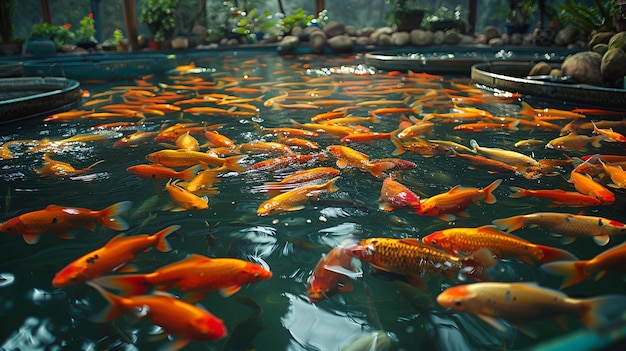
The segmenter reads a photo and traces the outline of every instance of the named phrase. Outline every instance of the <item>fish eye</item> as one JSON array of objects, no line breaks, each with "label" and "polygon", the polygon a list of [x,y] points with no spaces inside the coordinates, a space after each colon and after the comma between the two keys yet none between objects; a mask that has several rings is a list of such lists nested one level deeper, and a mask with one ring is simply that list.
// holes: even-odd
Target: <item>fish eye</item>
[{"label": "fish eye", "polygon": [[254,276],[254,278],[258,278],[256,279],[260,278],[260,274],[259,273],[255,273]]},{"label": "fish eye", "polygon": [[458,299],[454,300],[454,305],[457,307],[461,307],[462,305],[462,300]]},{"label": "fish eye", "polygon": [[434,240],[434,239],[430,241],[431,244],[436,245],[437,244],[437,240]]}]

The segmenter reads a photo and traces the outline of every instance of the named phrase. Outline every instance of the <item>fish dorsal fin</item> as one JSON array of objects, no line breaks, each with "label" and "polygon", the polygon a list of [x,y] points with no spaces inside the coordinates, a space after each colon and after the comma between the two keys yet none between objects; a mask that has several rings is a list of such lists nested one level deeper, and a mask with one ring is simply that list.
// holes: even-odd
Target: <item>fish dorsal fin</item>
[{"label": "fish dorsal fin", "polygon": [[530,243],[529,241],[520,237],[516,235],[499,230],[496,225],[484,225],[475,229],[480,232],[488,232],[491,234],[493,234],[505,237],[514,239],[525,242]]},{"label": "fish dorsal fin", "polygon": [[184,262],[189,263],[195,262],[196,263],[207,263],[211,261],[212,261],[212,259],[208,257],[197,254],[191,254],[183,260]]},{"label": "fish dorsal fin", "polygon": [[460,186],[462,185],[457,185],[455,186],[448,191],[448,193],[451,193],[464,189]]},{"label": "fish dorsal fin", "polygon": [[127,236],[122,233],[115,236],[111,239],[109,241],[105,246],[109,246],[114,243],[118,241],[123,241],[126,237]]},{"label": "fish dorsal fin", "polygon": [[417,239],[415,238],[402,238],[404,239],[400,239],[400,242],[408,245],[417,246],[424,246],[424,244]]},{"label": "fish dorsal fin", "polygon": [[51,204],[46,207],[46,210],[61,210],[67,207],[56,205]]}]

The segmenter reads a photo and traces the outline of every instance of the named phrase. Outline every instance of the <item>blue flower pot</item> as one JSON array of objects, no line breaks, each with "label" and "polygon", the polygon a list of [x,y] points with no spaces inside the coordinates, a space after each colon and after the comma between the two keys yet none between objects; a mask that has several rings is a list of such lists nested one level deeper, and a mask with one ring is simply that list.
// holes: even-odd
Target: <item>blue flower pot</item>
[{"label": "blue flower pot", "polygon": [[25,49],[26,53],[29,53],[38,58],[46,58],[55,56],[57,51],[55,43],[51,40],[47,38],[39,38],[35,37],[29,39],[26,43],[26,47]]}]

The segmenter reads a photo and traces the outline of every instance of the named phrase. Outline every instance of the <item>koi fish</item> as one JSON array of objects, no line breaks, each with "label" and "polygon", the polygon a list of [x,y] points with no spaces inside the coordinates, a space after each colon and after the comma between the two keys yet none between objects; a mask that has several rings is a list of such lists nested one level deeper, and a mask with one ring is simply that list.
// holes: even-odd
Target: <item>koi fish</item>
[{"label": "koi fish", "polygon": [[289,155],[295,152],[287,145],[277,142],[256,141],[252,141],[252,142],[240,144],[238,147],[241,152],[250,153],[259,153],[282,154]]},{"label": "koi fish", "polygon": [[145,132],[139,131],[121,138],[114,142],[113,145],[114,148],[125,147],[136,147],[145,144],[149,141],[153,139],[157,134],[157,132]]},{"label": "koi fish", "polygon": [[598,245],[606,245],[609,241],[611,236],[626,234],[626,224],[613,220],[601,217],[561,213],[541,212],[531,214],[509,217],[492,221],[500,230],[504,230],[508,232],[512,232],[524,227],[540,227],[552,232],[566,237],[568,242],[572,242],[577,237],[592,237]]},{"label": "koi fish", "polygon": [[393,134],[390,139],[396,148],[396,150],[391,154],[396,155],[400,155],[406,152],[416,153],[421,155],[425,157],[431,157],[448,153],[451,149],[448,146],[437,143],[435,143],[422,139],[416,139],[409,141],[402,141],[395,136]]},{"label": "koi fish", "polygon": [[454,286],[445,290],[437,296],[437,301],[442,307],[449,308],[455,311],[471,313],[476,315],[484,321],[499,330],[503,331],[507,329],[497,318],[502,318],[514,324],[523,331],[532,336],[533,332],[526,328],[526,324],[535,320],[563,315],[572,315],[578,318],[589,328],[598,326],[605,323],[610,312],[621,311],[626,303],[626,299],[619,295],[611,295],[587,299],[574,299],[558,291],[542,287],[533,282],[510,283],[492,282],[477,282],[477,283]]},{"label": "koi fish", "polygon": [[139,178],[152,179],[172,179],[170,178],[185,180],[192,180],[201,169],[200,165],[192,166],[182,171],[178,171],[158,164],[139,164],[141,165],[130,166],[126,170]]},{"label": "koi fish", "polygon": [[411,209],[417,212],[420,206],[420,199],[418,195],[402,184],[388,176],[383,182],[381,189],[381,194],[378,200],[380,202],[379,209],[387,211],[392,211],[398,208],[406,208]]},{"label": "koi fish", "polygon": [[615,188],[622,188],[622,189],[626,188],[626,173],[621,166],[614,166],[605,163],[600,160],[603,170],[608,174],[611,179],[612,183],[606,184],[610,187]]},{"label": "koi fish", "polygon": [[453,154],[452,156],[468,162],[473,165],[469,169],[476,169],[478,168],[483,169],[491,173],[518,173],[516,167],[500,161],[489,158],[479,155],[472,155],[468,154],[460,153],[453,149]]},{"label": "koi fish", "polygon": [[219,175],[227,169],[223,165],[222,167],[210,169],[205,170],[199,173],[189,181],[185,187],[186,190],[195,194],[199,192],[208,192],[212,193],[213,188],[211,188],[213,184],[220,181]]},{"label": "koi fish", "polygon": [[422,200],[420,205],[416,212],[420,215],[425,216],[436,216],[445,221],[452,221],[456,218],[455,214],[464,214],[463,211],[468,208],[471,203],[478,204],[481,200],[487,204],[492,204],[496,202],[496,198],[492,193],[501,183],[502,179],[497,179],[489,185],[482,189],[470,187],[462,187],[458,185],[446,192]]},{"label": "koi fish", "polygon": [[552,149],[564,151],[584,151],[587,145],[591,145],[597,148],[601,146],[600,142],[603,138],[603,136],[599,136],[591,137],[585,135],[569,134],[564,136],[558,137],[549,141],[545,146],[546,149]]},{"label": "koi fish", "polygon": [[132,274],[107,276],[96,279],[94,283],[107,288],[120,291],[123,296],[131,296],[142,295],[152,288],[162,291],[174,288],[185,293],[183,300],[190,303],[194,303],[203,299],[210,293],[219,290],[223,296],[231,296],[240,290],[242,286],[269,279],[273,275],[270,271],[258,264],[235,258],[210,258],[196,254],[191,254],[186,258],[158,269],[153,272],[144,274]]},{"label": "koi fish", "polygon": [[346,146],[336,145],[331,145],[326,148],[326,151],[333,155],[337,159],[336,166],[342,169],[348,166],[354,167],[364,172],[368,172],[378,178],[382,177],[383,173],[382,172],[395,166],[392,162],[382,162],[374,163],[370,161],[369,156],[365,154]]},{"label": "koi fish", "polygon": [[89,110],[72,110],[70,111],[62,112],[50,115],[41,120],[44,122],[69,122],[80,118],[85,115],[94,112]]},{"label": "koi fish", "polygon": [[285,155],[262,161],[254,164],[248,167],[248,170],[252,170],[272,172],[277,170],[282,169],[289,167],[298,167],[313,163],[320,161],[327,160],[323,153],[319,153],[317,154],[303,154]]},{"label": "koi fish", "polygon": [[596,274],[596,280],[601,279],[608,271],[619,272],[626,272],[626,244],[622,243],[599,254],[591,259],[578,261],[566,262],[553,262],[540,266],[545,271],[565,278],[560,288],[563,289],[577,284]]},{"label": "koi fish", "polygon": [[471,123],[466,123],[455,126],[453,130],[467,131],[474,132],[492,131],[497,130],[502,130],[517,131],[519,130],[518,126],[520,122],[518,119],[509,123],[489,123],[485,122]]},{"label": "koi fish", "polygon": [[521,167],[538,166],[538,162],[532,158],[523,154],[513,151],[497,148],[492,148],[482,147],[476,142],[477,141],[473,139],[469,142],[473,152],[517,167]]},{"label": "koi fish", "polygon": [[232,157],[222,158],[216,157],[203,152],[184,150],[160,150],[147,155],[146,159],[151,162],[160,164],[169,167],[190,167],[198,164],[202,164],[214,166],[224,166],[229,169],[236,172],[244,172],[246,168],[237,163],[246,155],[230,156]]},{"label": "koi fish", "polygon": [[[461,258],[434,246],[427,245],[414,238],[395,239],[391,238],[368,238],[351,247],[346,248],[347,254],[369,264],[373,267],[380,270],[407,276],[410,282],[416,286],[423,288],[424,284],[421,278],[427,274],[432,275],[440,273],[452,273],[460,271],[471,273],[476,269],[494,266],[496,263],[491,254],[487,249],[482,250],[467,258]],[[478,263],[481,267],[468,267],[468,265]]]},{"label": "koi fish", "polygon": [[85,227],[91,231],[95,230],[95,224],[99,223],[114,230],[121,231],[128,229],[128,223],[120,216],[132,206],[132,202],[128,201],[121,201],[102,210],[92,210],[85,208],[79,208],[50,205],[44,209],[29,212],[10,219],[0,224],[0,232],[13,235],[22,235],[25,241],[29,244],[36,244],[39,240],[39,236],[45,233],[54,234],[59,237],[64,238],[72,238],[67,232],[80,227]]},{"label": "koi fish", "polygon": [[118,318],[124,313],[147,316],[152,323],[161,327],[165,333],[171,334],[173,341],[164,349],[174,351],[184,348],[191,340],[208,341],[218,340],[227,336],[227,330],[223,321],[203,308],[184,302],[166,293],[160,293],[156,295],[136,296],[126,298],[115,295],[106,291],[97,285],[90,282],[88,284],[98,291],[108,303],[108,308],[90,318],[94,322],[106,322]]},{"label": "koi fish", "polygon": [[307,296],[312,303],[316,303],[324,299],[339,293],[345,293],[352,290],[352,286],[349,281],[352,278],[362,276],[363,273],[357,260],[350,256],[345,251],[346,249],[340,246],[336,246],[323,256],[317,263],[311,275],[307,281]]},{"label": "koi fish", "polygon": [[53,287],[60,287],[92,280],[105,274],[114,271],[119,270],[133,260],[136,255],[152,247],[156,247],[158,251],[165,252],[171,251],[171,247],[167,241],[166,237],[180,228],[179,224],[166,228],[152,235],[148,235],[144,234],[140,235],[126,236],[122,234],[116,236],[101,248],[90,252],[75,260],[56,273],[52,281]]},{"label": "koi fish", "polygon": [[265,183],[262,187],[271,197],[278,195],[280,192],[292,189],[313,181],[322,180],[340,175],[340,171],[331,167],[318,167],[310,169],[301,170],[289,175],[277,182],[271,182]]},{"label": "koi fish", "polygon": [[609,190],[599,183],[593,180],[593,179],[589,174],[581,173],[577,171],[580,167],[586,165],[583,163],[570,172],[570,178],[568,182],[573,184],[576,190],[581,193],[595,198],[601,201],[602,204],[610,204],[615,201],[615,197],[614,193]]},{"label": "koi fish", "polygon": [[206,196],[200,197],[185,189],[177,185],[175,181],[173,184],[171,178],[166,185],[166,190],[169,194],[173,202],[173,204],[178,206],[167,207],[163,210],[170,210],[175,212],[189,210],[203,210],[209,208],[208,199]]},{"label": "koi fish", "polygon": [[593,132],[601,135],[604,136],[605,140],[615,142],[626,142],[626,136],[623,135],[617,132],[614,132],[612,128],[604,129],[598,128],[594,122],[592,121],[593,128]]},{"label": "koi fish", "polygon": [[532,197],[549,201],[552,205],[559,206],[578,207],[599,206],[602,202],[597,198],[582,194],[578,192],[570,192],[560,189],[531,190],[515,186],[511,186],[510,189],[514,192],[508,196],[511,198],[515,198]]},{"label": "koi fish", "polygon": [[86,172],[98,164],[104,162],[104,160],[100,160],[85,168],[77,170],[73,166],[68,163],[51,159],[48,155],[48,152],[46,152],[43,157],[44,163],[43,167],[35,170],[40,176],[50,178],[70,176]]},{"label": "koi fish", "polygon": [[216,147],[233,147],[235,146],[235,142],[227,137],[215,131],[205,131],[204,134],[205,138],[209,141],[210,144]]},{"label": "koi fish", "polygon": [[554,261],[577,260],[575,256],[564,250],[532,243],[528,241],[501,231],[494,226],[490,225],[487,225],[475,228],[466,228],[456,227],[434,232],[422,238],[423,243],[439,247],[450,252],[467,255],[485,247],[499,259],[515,257],[528,264],[534,264],[535,262],[544,263]]},{"label": "koi fish", "polygon": [[327,192],[335,192],[339,190],[335,183],[340,177],[336,177],[322,184],[304,185],[275,196],[264,202],[257,208],[257,215],[264,216],[286,211],[296,211],[304,208],[304,204],[310,199],[317,199],[320,193]]}]

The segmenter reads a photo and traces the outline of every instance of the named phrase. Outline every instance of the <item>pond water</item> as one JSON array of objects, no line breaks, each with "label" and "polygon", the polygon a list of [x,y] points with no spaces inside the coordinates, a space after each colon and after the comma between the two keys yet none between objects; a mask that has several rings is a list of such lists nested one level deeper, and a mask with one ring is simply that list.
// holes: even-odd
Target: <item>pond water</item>
[{"label": "pond water", "polygon": [[[165,128],[182,122],[210,126],[240,145],[257,141],[278,141],[268,128],[291,127],[310,122],[313,116],[346,106],[352,116],[367,117],[375,109],[418,107],[409,113],[418,117],[451,112],[455,101],[459,106],[477,108],[497,116],[519,117],[523,100],[538,108],[575,109],[557,102],[547,103],[474,89],[465,77],[396,74],[365,69],[360,56],[323,56],[227,55],[192,59],[195,66],[181,67],[176,73],[105,85],[82,85],[90,94],[77,109],[104,113],[106,105],[124,103],[147,117],[72,118],[63,121],[49,120],[1,130],[0,137],[14,158],[0,160],[2,221],[53,205],[101,210],[121,201],[132,201],[132,207],[120,215],[129,223],[125,235],[152,234],[175,224],[181,228],[168,237],[172,251],[149,250],[138,253],[132,263],[139,272],[147,273],[195,254],[218,258],[237,258],[270,266],[272,278],[247,285],[229,298],[213,292],[198,303],[223,321],[230,335],[217,341],[190,341],[185,350],[375,350],[374,346],[358,348],[355,339],[391,339],[390,350],[455,350],[522,349],[585,327],[572,315],[562,325],[550,317],[530,323],[538,335],[532,338],[511,324],[499,331],[473,315],[443,308],[434,300],[445,288],[474,281],[464,274],[426,274],[424,291],[411,286],[403,276],[374,272],[368,263],[362,263],[363,275],[350,280],[352,290],[311,303],[306,295],[307,282],[320,258],[337,245],[350,245],[366,238],[421,238],[436,231],[454,227],[477,227],[491,224],[493,220],[537,212],[558,212],[603,217],[626,223],[625,190],[609,188],[616,195],[613,203],[587,207],[556,206],[534,197],[510,198],[511,188],[576,190],[568,181],[573,166],[568,162],[589,154],[626,154],[624,147],[604,139],[575,151],[545,148],[571,119],[548,120],[559,128],[517,126],[516,130],[470,131],[455,129],[465,116],[432,115],[433,129],[424,135],[427,140],[444,140],[468,147],[474,138],[480,146],[513,150],[540,160],[560,160],[566,163],[550,173],[524,174],[489,172],[447,152],[431,155],[410,151],[397,155],[395,143],[385,138],[353,143],[341,142],[341,135],[326,132],[314,137],[300,137],[319,144],[319,151],[293,145],[293,152],[315,156],[329,145],[344,145],[368,155],[370,160],[395,157],[415,163],[417,167],[393,173],[395,179],[425,200],[457,186],[483,188],[499,178],[503,182],[492,192],[498,202],[470,204],[466,215],[447,220],[416,214],[412,209],[380,210],[382,179],[351,166],[339,168],[332,153],[300,165],[294,162],[275,170],[221,171],[215,193],[208,194],[208,210],[169,211],[172,198],[165,188],[169,180],[138,178],[126,168],[147,163],[146,155],[166,148],[176,140],[155,141],[154,136]],[[84,283],[52,287],[54,275],[77,258],[103,246],[119,232],[97,224],[93,232],[82,226],[68,232],[75,238],[68,240],[44,233],[36,244],[29,245],[18,235],[1,236],[0,348],[7,350],[155,350],[169,341],[153,337],[160,331],[147,319],[126,315],[111,322],[95,323],[89,320],[107,306],[97,290]],[[257,208],[269,198],[265,183],[275,182],[296,171],[315,167],[333,167],[340,171],[336,192],[323,192],[296,211],[257,216]],[[511,257],[486,270],[490,280],[506,282],[528,281],[557,290],[563,279]],[[523,228],[513,233],[532,242],[564,249],[586,260],[624,241],[616,236],[605,246],[596,245],[591,238],[580,238],[568,245],[543,228]],[[611,272],[597,282],[591,278],[562,291],[575,298],[624,293],[623,275]],[[406,111],[379,112],[377,123],[362,120],[357,123],[381,134],[396,130]],[[44,153],[52,160],[67,162],[77,169],[91,168],[82,173],[58,177],[42,177],[36,170],[44,166]],[[282,155],[278,152],[254,151],[252,147],[238,151],[248,156],[238,161],[244,167]],[[202,106],[220,108],[228,112],[195,115],[184,111],[153,111],[163,108],[149,103],[177,105],[183,109]],[[114,143],[136,132],[154,132],[131,147]],[[625,115],[592,111],[585,120],[622,120]],[[122,121],[137,123],[122,129],[95,129],[97,125]],[[72,137],[99,134],[96,140],[53,142]],[[179,104],[175,102],[207,96],[216,99]],[[207,143],[203,131],[193,134],[201,145]],[[244,100],[226,106],[218,103],[236,98]],[[530,139],[530,146],[515,146],[516,142]],[[624,133],[626,126],[613,126],[614,131]],[[590,130],[579,130],[580,134],[594,136]],[[600,174],[602,184],[611,182]]]}]

